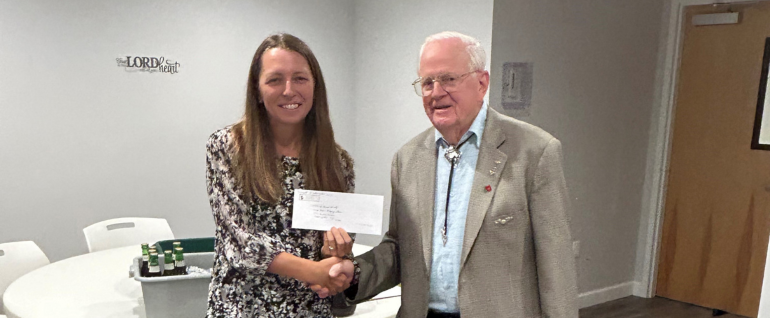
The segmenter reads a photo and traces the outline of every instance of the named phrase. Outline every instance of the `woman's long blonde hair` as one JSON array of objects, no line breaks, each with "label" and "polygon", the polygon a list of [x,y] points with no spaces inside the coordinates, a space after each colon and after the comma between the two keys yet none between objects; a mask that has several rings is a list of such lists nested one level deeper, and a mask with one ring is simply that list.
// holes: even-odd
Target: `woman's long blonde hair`
[{"label": "woman's long blonde hair", "polygon": [[248,78],[245,112],[242,120],[234,125],[232,131],[234,138],[234,177],[242,188],[244,200],[251,202],[257,198],[269,203],[277,203],[283,194],[280,177],[281,168],[275,148],[268,113],[260,98],[259,79],[262,68],[262,56],[268,49],[277,48],[297,52],[305,58],[309,64],[314,84],[312,107],[304,121],[302,144],[300,152],[301,169],[304,176],[306,189],[343,192],[347,190],[347,184],[341,161],[342,155],[352,170],[352,161],[344,151],[336,144],[331,124],[325,84],[319,64],[313,53],[303,41],[289,34],[281,33],[267,37],[259,46],[253,58]]}]

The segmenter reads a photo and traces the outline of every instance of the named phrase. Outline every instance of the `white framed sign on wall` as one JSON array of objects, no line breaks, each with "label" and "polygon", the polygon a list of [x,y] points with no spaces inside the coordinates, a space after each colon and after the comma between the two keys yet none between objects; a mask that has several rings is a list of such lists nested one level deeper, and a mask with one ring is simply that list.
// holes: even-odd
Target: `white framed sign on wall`
[{"label": "white framed sign on wall", "polygon": [[178,73],[181,65],[178,61],[173,61],[162,56],[158,57],[136,56],[127,56],[124,58],[118,57],[116,60],[118,67],[123,67],[128,72],[164,73],[173,74]]}]

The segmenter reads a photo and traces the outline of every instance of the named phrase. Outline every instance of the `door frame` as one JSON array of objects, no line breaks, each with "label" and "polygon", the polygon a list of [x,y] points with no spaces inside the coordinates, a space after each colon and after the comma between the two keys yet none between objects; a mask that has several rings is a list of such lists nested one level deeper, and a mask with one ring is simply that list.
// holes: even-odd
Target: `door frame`
[{"label": "door frame", "polygon": [[767,0],[669,0],[664,4],[657,67],[655,96],[648,143],[648,151],[642,203],[642,219],[640,223],[639,241],[641,250],[637,250],[643,261],[636,270],[636,275],[639,279],[633,295],[650,298],[655,296],[658,261],[662,232],[661,227],[664,215],[671,147],[672,127],[674,120],[675,96],[683,42],[684,11],[687,6],[712,4],[717,3],[721,5],[744,3],[754,3]]}]

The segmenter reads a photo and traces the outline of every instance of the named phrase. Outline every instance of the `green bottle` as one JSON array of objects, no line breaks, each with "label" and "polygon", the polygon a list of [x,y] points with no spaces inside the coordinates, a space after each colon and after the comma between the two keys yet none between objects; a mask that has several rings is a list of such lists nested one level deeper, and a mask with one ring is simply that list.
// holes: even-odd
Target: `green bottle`
[{"label": "green bottle", "polygon": [[[158,254],[157,250],[152,246],[150,246],[150,248],[148,250],[148,255],[150,255],[154,254],[152,253]],[[148,267],[149,265],[149,256],[148,257]]]},{"label": "green bottle", "polygon": [[174,249],[175,255],[175,274],[178,275],[185,275],[187,274],[187,270],[184,258],[184,255],[183,248],[179,247]]},{"label": "green bottle", "polygon": [[148,273],[145,277],[156,277],[161,276],[160,268],[158,260],[158,254],[156,253],[151,253],[150,256],[148,269]]},{"label": "green bottle", "polygon": [[143,243],[142,245],[141,243],[142,253],[142,261],[140,271],[140,277],[142,277],[146,276],[148,271],[149,255],[149,246],[147,243]]},{"label": "green bottle", "polygon": [[153,253],[157,253],[157,248],[156,250],[155,245],[150,245],[148,251],[148,255],[151,255]]},{"label": "green bottle", "polygon": [[175,263],[173,255],[171,250],[166,250],[164,254],[164,267],[163,271],[162,276],[171,276],[176,275],[175,270]]}]

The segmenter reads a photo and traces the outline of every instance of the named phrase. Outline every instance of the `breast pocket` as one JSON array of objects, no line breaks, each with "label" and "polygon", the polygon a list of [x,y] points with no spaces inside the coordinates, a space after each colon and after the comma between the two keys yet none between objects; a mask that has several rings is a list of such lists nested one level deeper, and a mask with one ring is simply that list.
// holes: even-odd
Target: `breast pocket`
[{"label": "breast pocket", "polygon": [[508,215],[506,216],[502,216],[502,217],[495,220],[494,223],[495,224],[503,225],[503,226],[507,224],[513,220],[513,215]]},{"label": "breast pocket", "polygon": [[488,215],[485,221],[485,227],[493,239],[497,240],[502,243],[513,243],[522,239],[526,234],[527,230],[530,226],[529,214],[523,207],[516,207],[518,208],[499,209]]}]

